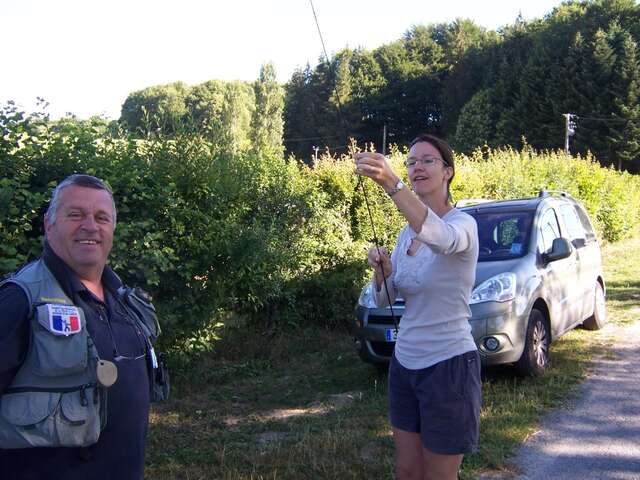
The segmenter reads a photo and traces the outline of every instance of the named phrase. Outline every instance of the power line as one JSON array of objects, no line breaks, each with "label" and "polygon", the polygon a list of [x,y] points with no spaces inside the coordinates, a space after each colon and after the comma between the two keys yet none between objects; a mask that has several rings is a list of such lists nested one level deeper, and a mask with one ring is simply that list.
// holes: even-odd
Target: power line
[{"label": "power line", "polygon": [[302,141],[309,140],[313,140],[330,139],[341,138],[338,136],[317,136],[315,137],[305,137],[295,138],[283,139],[283,142]]},{"label": "power line", "polygon": [[312,0],[309,0],[312,10],[317,29],[329,71],[333,73],[334,77],[334,84],[336,96],[336,106],[340,122],[344,130],[345,135],[347,135],[346,123],[342,115],[342,106],[340,96],[337,88],[337,84],[336,80],[337,74],[333,69],[327,53],[327,52],[322,34],[319,23]]},{"label": "power line", "polygon": [[325,149],[330,151],[333,150],[344,150],[349,148],[349,145],[342,145],[344,146],[329,147],[325,147]]},{"label": "power line", "polygon": [[595,117],[583,116],[579,114],[569,114],[573,117],[580,120],[591,120],[595,121],[614,122],[627,122],[631,120],[625,119],[613,118],[599,117]]},{"label": "power line", "polygon": [[570,138],[574,136],[578,127],[577,121],[583,120],[594,121],[598,121],[608,123],[628,123],[632,121],[631,119],[612,118],[583,116],[584,115],[570,113],[561,114],[565,117],[565,144],[564,149],[566,154],[570,155]]}]

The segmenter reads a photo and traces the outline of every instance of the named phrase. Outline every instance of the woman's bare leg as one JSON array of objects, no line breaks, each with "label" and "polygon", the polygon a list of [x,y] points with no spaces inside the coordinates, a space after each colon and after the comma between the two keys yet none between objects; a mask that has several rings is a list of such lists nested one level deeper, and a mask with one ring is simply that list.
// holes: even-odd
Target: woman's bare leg
[{"label": "woman's bare leg", "polygon": [[402,430],[394,427],[393,432],[395,447],[396,475],[396,480],[424,480],[424,468],[425,462],[423,454],[424,449],[419,434]]},{"label": "woman's bare leg", "polygon": [[463,458],[463,454],[451,455],[444,455],[435,453],[423,448],[424,470],[425,473],[424,480],[457,480],[459,468]]}]

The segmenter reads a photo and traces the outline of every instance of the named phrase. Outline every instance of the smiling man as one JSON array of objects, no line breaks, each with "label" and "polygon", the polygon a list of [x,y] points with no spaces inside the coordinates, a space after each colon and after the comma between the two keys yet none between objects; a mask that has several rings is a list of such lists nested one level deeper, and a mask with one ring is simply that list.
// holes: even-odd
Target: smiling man
[{"label": "smiling man", "polygon": [[140,291],[127,288],[107,265],[116,225],[116,209],[111,191],[99,178],[77,174],[66,178],[55,190],[44,218],[45,239],[42,257],[24,267],[0,285],[0,478],[23,479],[59,478],[72,479],[141,479],[143,475],[145,445],[150,401],[166,398],[168,386],[164,369],[152,347],[159,330],[153,306]]}]

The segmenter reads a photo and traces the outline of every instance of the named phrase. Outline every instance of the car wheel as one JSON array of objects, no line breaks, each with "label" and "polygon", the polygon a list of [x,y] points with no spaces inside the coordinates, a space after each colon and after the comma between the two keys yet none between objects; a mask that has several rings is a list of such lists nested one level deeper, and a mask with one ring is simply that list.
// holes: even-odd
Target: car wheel
[{"label": "car wheel", "polygon": [[526,334],[524,351],[515,366],[518,373],[524,376],[542,376],[548,367],[550,359],[549,355],[550,338],[548,326],[545,316],[538,309],[533,309],[530,313]]},{"label": "car wheel", "polygon": [[607,320],[606,316],[605,297],[604,290],[600,282],[596,282],[595,292],[594,311],[593,315],[583,322],[583,327],[588,330],[599,330],[606,324]]}]

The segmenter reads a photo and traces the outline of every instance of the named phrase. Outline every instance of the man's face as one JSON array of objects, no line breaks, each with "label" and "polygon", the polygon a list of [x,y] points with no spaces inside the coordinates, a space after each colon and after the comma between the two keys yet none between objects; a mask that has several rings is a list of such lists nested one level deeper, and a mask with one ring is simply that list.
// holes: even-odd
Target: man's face
[{"label": "man's face", "polygon": [[73,185],[63,189],[60,194],[54,224],[45,217],[45,227],[47,239],[54,252],[70,267],[81,276],[94,275],[101,275],[112,247],[114,227],[114,214],[111,198],[107,191]]}]

